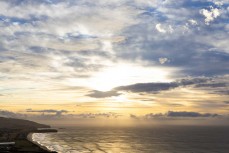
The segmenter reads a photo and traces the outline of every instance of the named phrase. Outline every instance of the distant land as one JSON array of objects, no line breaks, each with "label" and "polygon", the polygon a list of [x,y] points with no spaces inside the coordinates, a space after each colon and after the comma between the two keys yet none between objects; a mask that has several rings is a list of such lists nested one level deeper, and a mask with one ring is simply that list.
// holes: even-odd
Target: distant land
[{"label": "distant land", "polygon": [[[49,151],[45,148],[38,145],[28,140],[27,136],[31,133],[52,132],[57,132],[57,130],[52,129],[51,130],[49,125],[40,124],[32,121],[24,120],[20,119],[8,118],[0,117],[0,149],[2,153],[49,153],[52,151]],[[45,128],[40,130],[39,129],[39,128]]]}]

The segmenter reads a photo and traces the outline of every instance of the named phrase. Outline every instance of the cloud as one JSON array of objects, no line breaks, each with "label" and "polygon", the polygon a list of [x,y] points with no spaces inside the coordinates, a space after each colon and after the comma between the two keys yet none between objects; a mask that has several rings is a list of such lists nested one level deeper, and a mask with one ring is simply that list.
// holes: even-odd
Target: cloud
[{"label": "cloud", "polygon": [[51,109],[43,110],[37,110],[27,109],[26,112],[31,113],[44,113],[42,114],[46,113],[51,114],[49,113],[53,114],[54,112],[55,116],[60,116],[64,113],[69,113],[69,111],[65,110],[55,110]]},{"label": "cloud", "polygon": [[229,93],[228,89],[229,85],[228,79],[228,75],[223,75],[225,76],[221,76],[210,78],[212,79],[208,81],[208,82],[196,84],[194,87],[198,89],[200,89],[212,94],[223,95],[228,95]]},{"label": "cloud", "polygon": [[221,87],[225,87],[228,85],[225,83],[209,83],[207,84],[197,84],[196,87],[207,87],[216,88]]},{"label": "cloud", "polygon": [[70,111],[64,110],[55,110],[51,109],[43,110],[38,110],[26,109],[24,113],[20,112],[14,112],[6,110],[0,110],[0,117],[15,118],[26,119],[30,120],[34,120],[41,121],[39,120],[46,121],[53,121],[54,119],[59,121],[64,120],[72,120],[70,121],[77,119],[96,119],[100,118],[109,119],[114,119],[118,118],[122,116],[122,114],[117,113],[113,112],[109,112],[93,113],[77,113],[71,114]]},{"label": "cloud", "polygon": [[159,31],[158,32],[162,33],[166,33],[166,30],[161,27],[161,24],[156,24],[155,28]]},{"label": "cloud", "polygon": [[173,83],[139,83],[127,86],[122,86],[115,88],[115,90],[120,91],[125,91],[129,92],[127,91],[134,92],[150,92],[155,93],[165,90],[167,90],[175,88],[179,86],[176,82],[171,82]]},{"label": "cloud", "polygon": [[229,95],[229,90],[228,89],[226,90],[218,90],[214,91],[214,93],[222,95]]},{"label": "cloud", "polygon": [[121,94],[116,92],[117,91],[109,91],[105,92],[94,90],[92,91],[91,92],[91,93],[87,95],[85,96],[87,96],[95,98],[105,98],[114,96],[118,96]]},{"label": "cloud", "polygon": [[[55,122],[64,121],[74,121],[91,120],[91,121],[95,119],[115,119],[119,118],[122,119],[126,119],[124,114],[113,112],[90,113],[76,113],[72,114],[68,113],[65,113],[61,115],[56,115],[53,110],[44,110],[45,112],[52,112],[44,114],[42,112],[43,110],[41,110],[33,113],[33,112],[20,113],[12,112],[5,110],[1,110],[0,112],[0,116],[2,117],[17,118],[30,120],[41,121],[51,121],[55,120]],[[186,111],[169,111],[165,113],[151,113],[143,115],[139,115],[131,114],[129,116],[130,119],[139,120],[145,120],[149,121],[155,119],[160,119],[160,121],[164,120],[168,120],[193,119],[199,119],[199,118],[203,119],[203,118],[207,119],[211,118],[218,119],[228,119],[228,115],[225,114],[223,115],[215,113],[205,113]],[[27,111],[31,110],[32,109],[27,109]]]},{"label": "cloud", "polygon": [[130,118],[134,119],[138,119],[138,117],[136,115],[132,114],[130,114]]},{"label": "cloud", "polygon": [[178,87],[182,87],[186,86],[193,85],[201,83],[206,82],[210,79],[208,78],[194,78],[190,79],[184,79],[173,82],[165,83],[139,83],[131,85],[125,86],[121,86],[114,89],[112,90],[116,91],[139,92],[144,92],[155,93],[167,90],[173,89]]},{"label": "cloud", "polygon": [[[92,93],[85,95],[87,96],[95,98],[103,98],[117,96],[124,94],[120,92],[144,93],[155,94],[161,93],[160,92],[171,90],[177,88],[185,88],[190,87],[196,89],[200,89],[210,93],[219,94],[228,94],[228,89],[227,91],[228,84],[224,82],[221,82],[219,77],[212,78],[210,77],[200,77],[196,78],[188,78],[182,79],[172,82],[162,82],[142,83],[138,83],[130,85],[123,86],[119,86],[109,91],[105,92],[94,90],[90,92]],[[174,104],[174,106],[182,106],[179,104]],[[225,79],[228,77],[224,78]]]},{"label": "cloud", "polygon": [[166,64],[164,63],[169,62],[169,59],[167,58],[159,58],[159,62],[162,64]]},{"label": "cloud", "polygon": [[214,1],[214,4],[218,5],[216,6],[220,6],[224,5],[224,2],[222,1]]},{"label": "cloud", "polygon": [[[131,113],[130,118],[140,120],[138,119],[142,120],[143,118],[143,120],[147,119],[145,120],[158,119],[177,119],[190,118],[194,119],[192,118],[216,118],[223,117],[223,115],[208,113],[191,112],[185,111],[169,111],[165,113],[152,113],[146,114],[142,116],[137,116],[132,114]],[[224,117],[226,117],[225,115]]]},{"label": "cloud", "polygon": [[190,24],[194,25],[198,25],[197,21],[193,19],[190,19],[188,20]]},{"label": "cloud", "polygon": [[38,83],[41,78],[41,85],[38,90],[49,90],[53,89],[52,85],[57,81],[57,78],[67,82],[73,78],[79,82],[85,86],[88,78],[105,67],[115,64],[113,61],[115,54],[113,50],[113,46],[124,41],[125,37],[120,34],[123,29],[136,23],[135,17],[139,12],[132,7],[126,5],[126,2],[121,2],[117,4],[118,1],[106,2],[99,0],[92,2],[80,0],[81,1],[52,1],[48,2],[44,0],[38,1],[32,1],[28,0],[22,1],[17,0],[9,1],[0,1],[0,27],[1,25],[0,35],[1,39],[0,44],[0,73],[0,81],[2,81],[1,76],[5,77],[5,88],[14,88],[9,85],[23,79],[24,84],[30,82],[31,86]]},{"label": "cloud", "polygon": [[28,114],[29,117],[35,119],[51,119],[55,118],[62,119],[76,119],[81,118],[79,119],[84,119],[89,118],[87,119],[100,118],[117,118],[122,115],[113,112],[101,113],[78,113],[71,114],[70,111],[64,110],[55,110],[51,109],[43,110],[37,110],[27,109],[26,112],[29,113],[43,113],[41,114]]},{"label": "cloud", "polygon": [[160,104],[165,105],[173,107],[183,107],[184,105],[183,104],[171,103],[162,103]]},{"label": "cloud", "polygon": [[201,13],[204,17],[205,15],[205,22],[207,25],[211,24],[209,23],[215,20],[213,19],[216,19],[219,15],[220,17],[220,10],[218,8],[214,8],[212,6],[210,10],[205,9],[201,9],[200,11],[200,15]]},{"label": "cloud", "polygon": [[27,116],[28,115],[13,112],[6,110],[0,110],[0,117],[14,118],[26,118]]},{"label": "cloud", "polygon": [[[70,0],[63,1],[55,0],[50,1],[42,0],[38,1],[24,0],[2,0],[0,3],[0,54],[0,76],[1,88],[4,88],[4,95],[11,94],[16,97],[22,97],[24,94],[32,91],[34,96],[34,100],[45,92],[60,89],[64,86],[68,85],[73,86],[86,86],[88,89],[88,79],[89,79],[105,69],[115,67],[119,62],[128,63],[136,63],[144,67],[164,69],[172,69],[175,71],[168,72],[168,79],[175,80],[187,76],[194,77],[207,76],[205,77],[223,76],[229,73],[228,20],[228,1],[220,1],[210,0],[206,1],[182,0],[184,1],[160,0],[148,1],[136,0],[132,1],[126,0],[100,0],[90,1],[80,0],[76,1]],[[109,92],[92,91],[87,95],[95,98],[104,97],[119,96],[119,91],[138,92],[149,92],[156,93],[186,86],[196,86],[196,88],[214,93],[222,96],[228,94],[228,84],[223,85],[216,82],[197,84],[176,82],[166,83],[155,83],[142,77],[142,81],[131,82],[129,86],[125,84],[121,87]],[[45,94],[58,97],[59,101],[65,101],[70,100],[65,97],[74,97],[73,94],[80,94],[85,95],[89,90],[75,89],[75,92],[65,90],[50,94]],[[69,94],[70,92],[74,93],[70,96],[62,96],[66,98],[59,99],[60,95]],[[149,84],[140,82],[150,82]],[[150,77],[146,75],[145,78]]]},{"label": "cloud", "polygon": [[196,112],[189,112],[185,111],[181,112],[168,111],[167,116],[168,117],[215,117],[220,116],[218,114],[214,114],[206,113],[204,114]]},{"label": "cloud", "polygon": [[[92,93],[85,95],[87,96],[95,98],[104,98],[109,97],[118,96],[127,92],[133,93],[137,93],[142,94],[140,93],[156,94],[160,93],[164,91],[167,91],[178,88],[187,88],[191,89],[195,91],[199,91],[201,90],[206,93],[210,94],[223,95],[227,95],[229,94],[228,89],[229,84],[228,80],[228,76],[219,76],[217,77],[203,77],[191,78],[181,79],[171,82],[160,82],[138,83],[130,85],[123,86],[119,86],[109,91],[105,92],[94,90],[90,92]],[[179,107],[184,105],[174,103],[174,106],[172,103],[162,102],[166,105]]]},{"label": "cloud", "polygon": [[[95,98],[103,98],[115,96],[118,96],[122,94],[121,91],[127,92],[138,93],[150,93],[155,94],[165,91],[181,87],[183,88],[187,87],[191,87],[198,88],[208,91],[213,91],[208,89],[210,88],[214,88],[214,92],[221,92],[221,94],[224,90],[226,93],[227,84],[223,82],[213,83],[211,83],[217,80],[217,78],[214,79],[209,77],[199,77],[197,78],[190,78],[182,79],[172,82],[162,82],[142,83],[138,83],[130,85],[124,86],[119,86],[109,91],[105,92],[94,90],[90,92],[92,93],[85,95],[87,96]],[[224,87],[225,89],[217,89],[221,87]]]},{"label": "cloud", "polygon": [[[190,1],[187,0],[176,3],[170,0],[167,4],[158,1],[153,5],[151,9],[145,10],[140,19],[140,23],[126,29],[123,33],[126,37],[128,41],[126,41],[121,46],[117,46],[116,50],[119,50],[118,55],[124,59],[135,61],[139,59],[150,64],[148,66],[159,66],[155,63],[162,64],[156,61],[160,58],[165,56],[171,61],[163,67],[174,67],[178,68],[181,74],[195,76],[210,76],[227,74],[229,71],[226,65],[228,65],[228,49],[225,40],[229,40],[224,29],[227,24],[226,21],[228,17],[226,9],[226,4],[220,8],[214,5],[212,1],[205,2],[201,1]],[[211,26],[206,26],[205,22],[202,20],[202,16],[199,11],[201,8],[210,11],[215,20],[217,17],[217,22],[210,21]],[[165,32],[169,26],[172,26],[173,32],[161,33],[158,31]],[[212,47],[218,48],[216,50],[209,52]],[[210,6],[214,6],[214,9],[210,10]],[[178,14],[184,14],[181,18]],[[217,29],[216,26],[222,27]],[[220,11],[220,15],[216,13]],[[218,65],[224,65],[223,67]]]},{"label": "cloud", "polygon": [[71,116],[74,118],[117,118],[121,116],[120,114],[112,112],[107,112],[109,113],[89,113],[75,114]]}]

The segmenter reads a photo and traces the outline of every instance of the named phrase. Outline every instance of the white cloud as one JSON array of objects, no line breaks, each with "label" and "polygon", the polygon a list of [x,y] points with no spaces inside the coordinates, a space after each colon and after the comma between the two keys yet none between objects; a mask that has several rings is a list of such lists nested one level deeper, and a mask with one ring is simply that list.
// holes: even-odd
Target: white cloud
[{"label": "white cloud", "polygon": [[170,33],[170,34],[174,32],[174,29],[172,25],[163,25],[159,23],[158,24],[157,23],[155,27],[158,32],[163,33]]},{"label": "white cloud", "polygon": [[223,4],[223,2],[221,1],[215,1],[214,4],[218,6],[222,6]]},{"label": "white cloud", "polygon": [[[163,0],[146,0],[148,1],[136,0],[132,1],[126,0],[98,0],[90,1],[86,0],[70,1],[54,1],[50,4],[39,1],[25,1],[19,5],[13,2],[5,0],[0,2],[0,38],[1,59],[0,64],[1,78],[8,78],[1,81],[3,88],[25,87],[29,90],[33,88],[45,90],[60,87],[67,85],[94,87],[98,86],[98,82],[103,84],[105,89],[109,84],[109,88],[121,83],[133,83],[142,79],[147,81],[168,79],[168,76],[175,72],[165,69],[161,73],[166,78],[153,78],[150,72],[158,73],[158,70],[153,71],[154,66],[160,63],[170,67],[169,59],[163,57],[170,57],[174,62],[178,62],[173,58],[179,54],[183,58],[183,52],[179,50],[188,50],[184,57],[195,54],[196,50],[189,50],[190,45],[198,46],[199,41],[203,44],[200,48],[205,47],[203,50],[207,50],[206,46],[214,47],[221,51],[228,52],[228,38],[227,36],[229,28],[225,23],[221,23],[214,27],[225,27],[226,33],[223,28],[210,31],[199,21],[200,12],[205,18],[205,23],[208,24],[220,16],[223,19],[227,19],[227,12],[221,4],[216,2],[218,8],[211,8],[205,9],[209,6],[204,6],[201,11],[194,6],[184,6],[182,5],[190,0],[181,1]],[[134,69],[129,67],[126,61],[121,61],[132,57],[140,60],[136,62],[140,66]],[[117,66],[117,63],[123,63],[126,68]],[[44,51],[30,49],[34,46]],[[90,82],[91,76],[98,79]],[[144,68],[144,64],[154,65]],[[142,75],[136,77],[135,72]],[[56,82],[55,78],[59,78],[60,82]],[[114,78],[114,81],[109,81],[110,78]],[[215,2],[212,0],[207,0],[210,2]],[[149,62],[145,60],[151,58]],[[115,77],[118,73],[120,77]],[[227,4],[225,0],[222,3]],[[67,96],[62,99],[68,99]],[[130,62],[131,67],[134,65]],[[169,73],[164,74],[164,71]],[[106,80],[108,84],[104,83]]]},{"label": "white cloud", "polygon": [[155,28],[156,28],[158,32],[162,33],[166,33],[166,30],[163,28],[162,27],[160,23],[158,24],[156,24]]},{"label": "white cloud", "polygon": [[193,19],[191,19],[187,21],[192,25],[198,25],[197,21]]},{"label": "white cloud", "polygon": [[169,25],[168,29],[169,33],[173,33],[174,31],[173,27],[170,25]]},{"label": "white cloud", "polygon": [[212,6],[210,10],[205,9],[201,9],[200,11],[200,15],[201,13],[204,17],[205,15],[205,24],[209,25],[209,23],[213,21],[218,17],[220,16],[220,10],[217,8],[212,8]]},{"label": "white cloud", "polygon": [[159,58],[159,62],[162,64],[166,64],[164,63],[169,62],[169,59],[167,58]]}]

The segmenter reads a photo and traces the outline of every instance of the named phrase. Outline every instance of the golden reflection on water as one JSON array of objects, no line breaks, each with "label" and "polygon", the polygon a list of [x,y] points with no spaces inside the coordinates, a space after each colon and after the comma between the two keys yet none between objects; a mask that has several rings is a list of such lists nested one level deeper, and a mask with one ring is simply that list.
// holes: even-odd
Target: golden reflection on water
[{"label": "golden reflection on water", "polygon": [[137,153],[141,152],[146,153],[152,153],[157,152],[166,153],[177,152],[175,153],[198,152],[227,152],[229,149],[229,136],[228,127],[215,127],[211,126],[207,127],[187,126],[165,126],[161,127],[152,127],[148,128],[142,127],[138,128],[134,127],[130,128],[116,128],[112,127],[102,128],[87,127],[87,128],[78,127],[72,128],[60,129],[58,133],[48,134],[36,134],[32,137],[37,141],[43,145],[47,146],[51,150],[56,151],[59,153]]}]

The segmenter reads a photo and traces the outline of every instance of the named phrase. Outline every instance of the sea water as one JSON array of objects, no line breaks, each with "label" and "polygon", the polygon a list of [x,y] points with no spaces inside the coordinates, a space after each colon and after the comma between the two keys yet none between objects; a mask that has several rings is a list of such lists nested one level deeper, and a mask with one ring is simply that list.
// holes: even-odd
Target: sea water
[{"label": "sea water", "polygon": [[57,133],[33,134],[33,140],[53,151],[56,151],[60,153],[229,153],[229,127],[205,126],[159,126],[155,127],[67,127],[59,129]]}]

